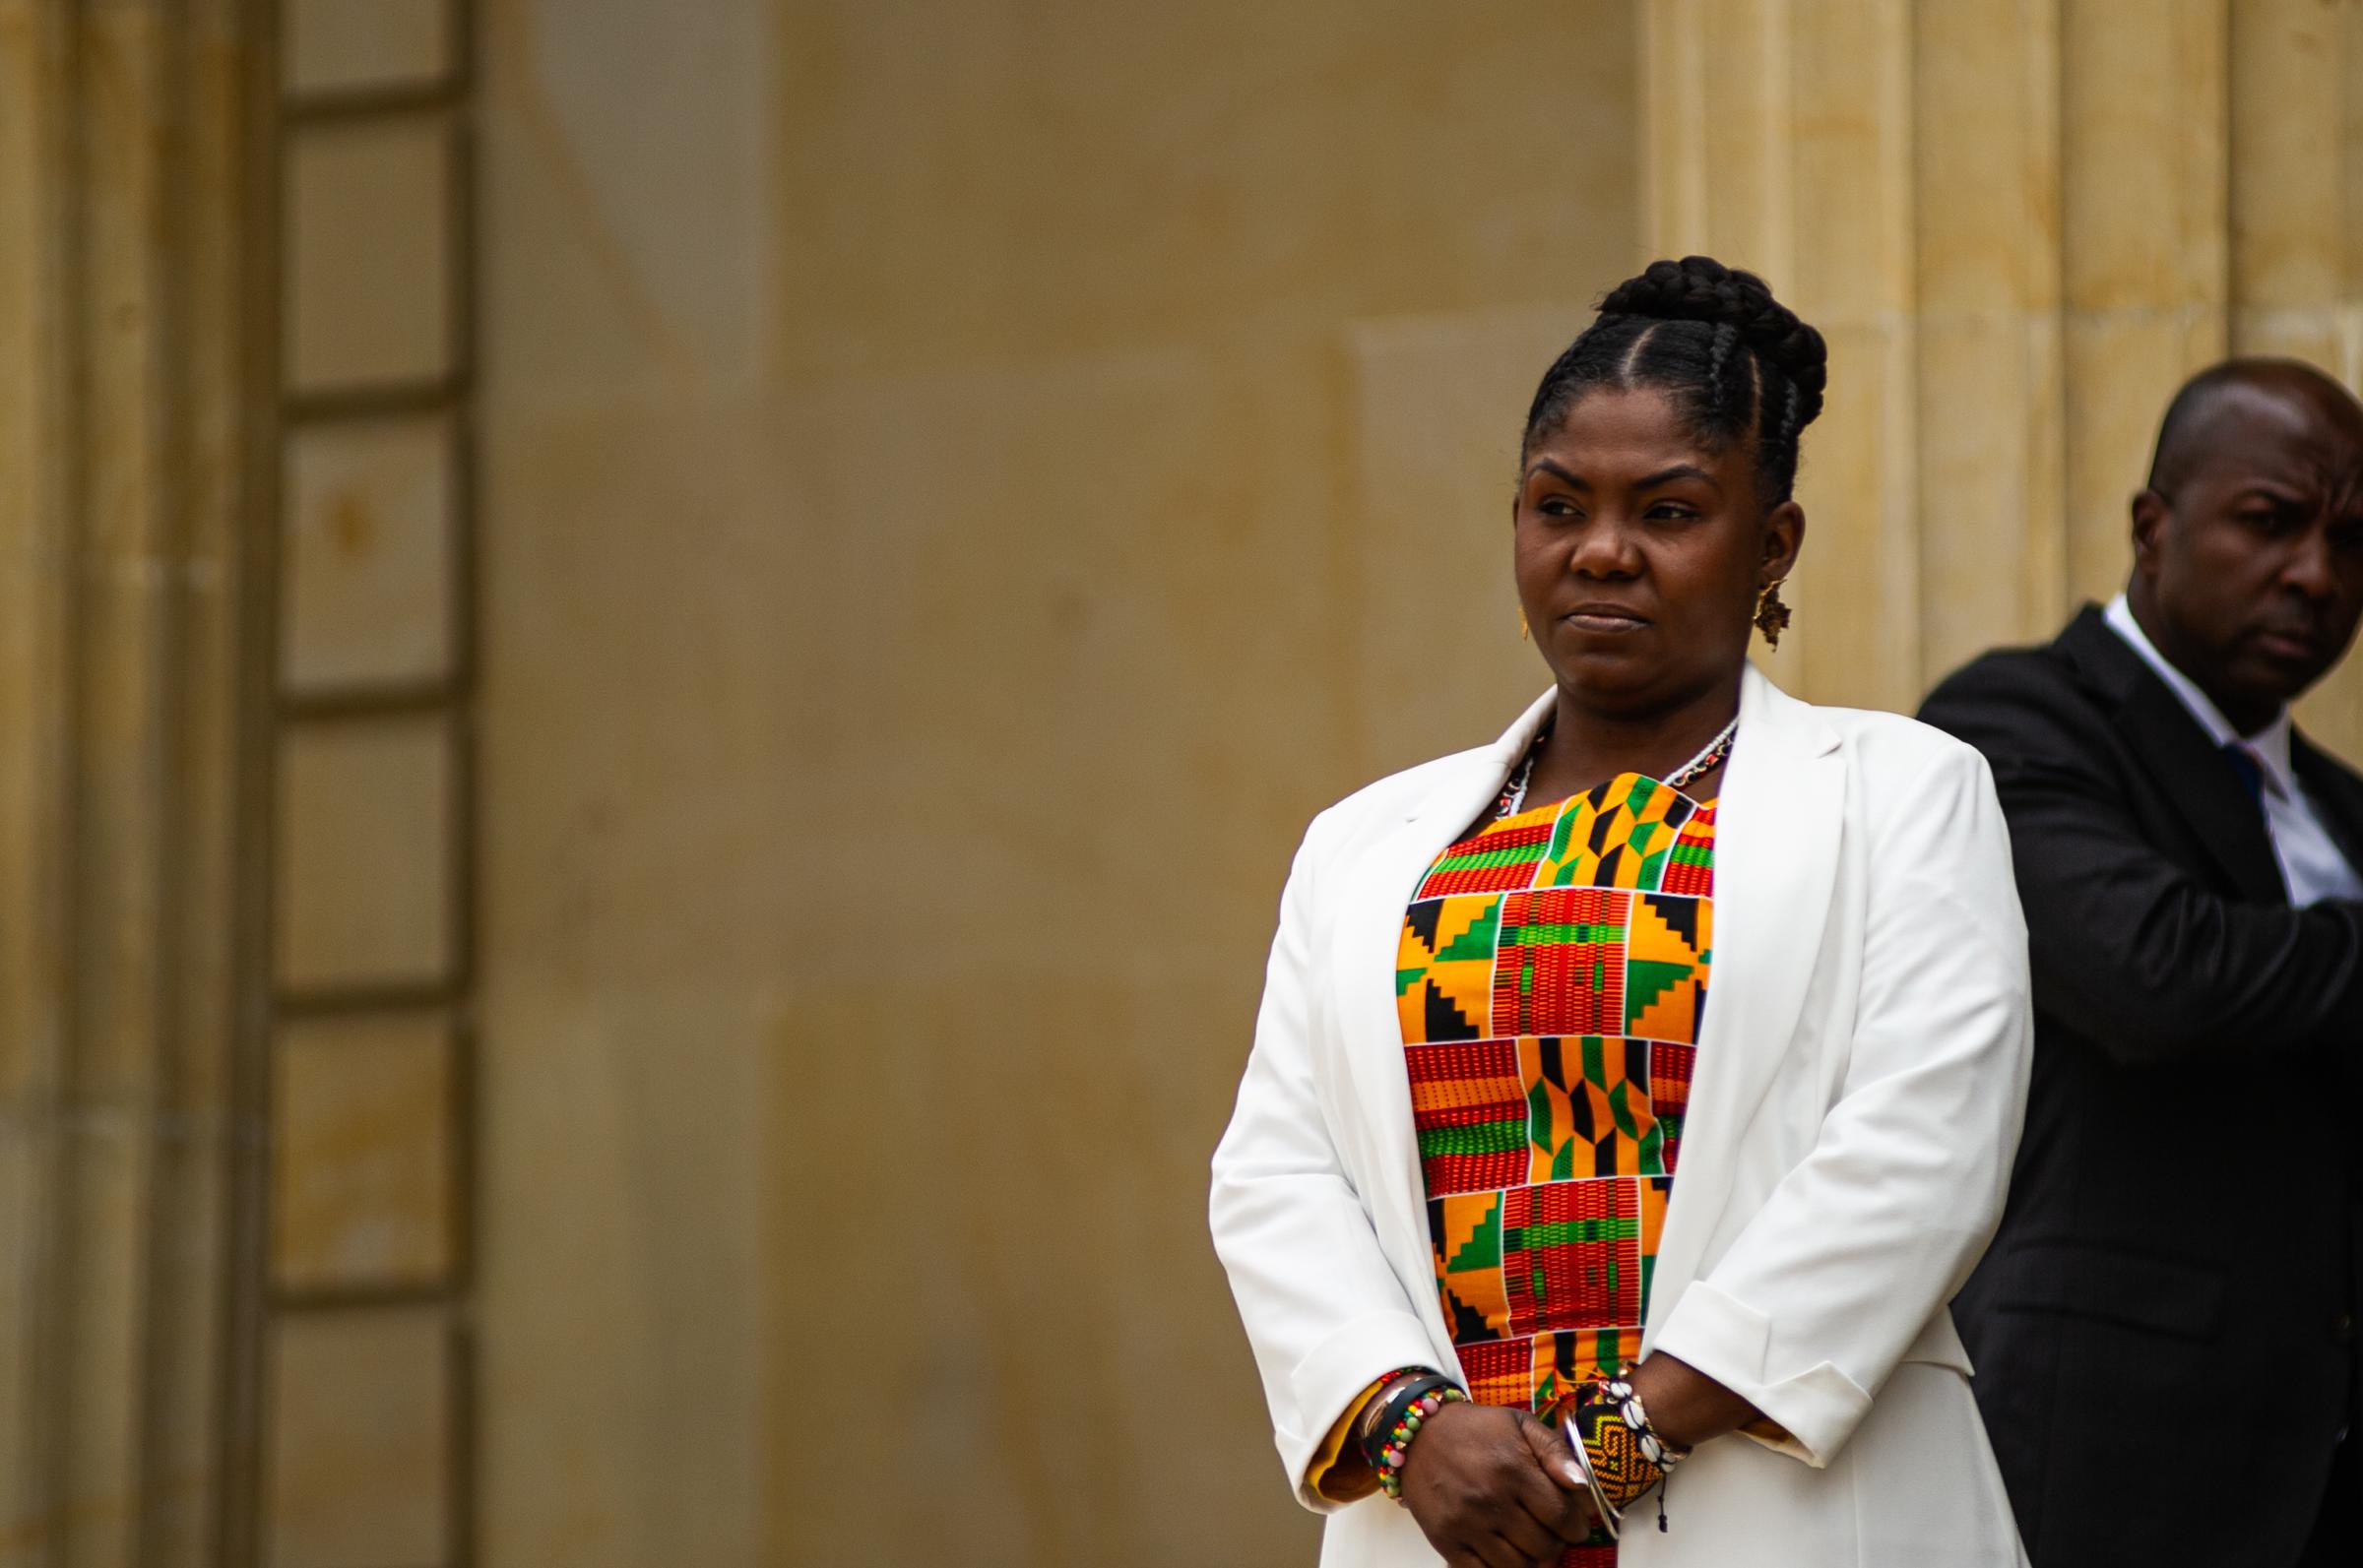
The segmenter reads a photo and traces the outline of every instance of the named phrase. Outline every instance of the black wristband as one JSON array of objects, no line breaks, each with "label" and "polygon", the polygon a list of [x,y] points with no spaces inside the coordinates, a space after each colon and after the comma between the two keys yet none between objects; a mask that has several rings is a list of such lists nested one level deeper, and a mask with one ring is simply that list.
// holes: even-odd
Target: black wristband
[{"label": "black wristband", "polygon": [[1422,1367],[1391,1380],[1373,1398],[1357,1431],[1357,1446],[1374,1472],[1384,1464],[1383,1452],[1390,1434],[1412,1405],[1437,1389],[1454,1387],[1449,1377]]}]

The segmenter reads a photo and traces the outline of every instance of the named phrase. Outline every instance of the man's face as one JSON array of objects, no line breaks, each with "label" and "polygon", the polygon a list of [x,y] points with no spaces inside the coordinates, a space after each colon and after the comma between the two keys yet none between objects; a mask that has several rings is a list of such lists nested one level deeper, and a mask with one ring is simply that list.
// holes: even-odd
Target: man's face
[{"label": "man's face", "polygon": [[2192,678],[2244,732],[2254,731],[2329,670],[2348,647],[2363,611],[2363,409],[2333,389],[2299,385],[2233,388],[2208,419],[2201,451],[2163,496],[2145,490],[2135,506],[2137,556],[2134,589],[2162,652]]}]

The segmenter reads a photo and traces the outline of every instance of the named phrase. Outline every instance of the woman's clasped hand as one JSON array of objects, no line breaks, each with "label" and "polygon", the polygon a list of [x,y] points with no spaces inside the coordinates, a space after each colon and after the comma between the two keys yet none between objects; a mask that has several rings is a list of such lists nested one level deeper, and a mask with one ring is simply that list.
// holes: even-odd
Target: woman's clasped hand
[{"label": "woman's clasped hand", "polygon": [[1565,1548],[1584,1544],[1595,1518],[1588,1491],[1565,1435],[1523,1410],[1455,1403],[1432,1416],[1405,1457],[1402,1499],[1438,1555],[1456,1568],[1545,1568],[1557,1564]]}]

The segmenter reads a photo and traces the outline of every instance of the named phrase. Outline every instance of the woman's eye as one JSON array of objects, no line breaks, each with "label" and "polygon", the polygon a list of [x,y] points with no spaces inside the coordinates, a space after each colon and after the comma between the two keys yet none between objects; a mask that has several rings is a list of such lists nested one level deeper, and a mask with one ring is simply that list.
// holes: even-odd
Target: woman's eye
[{"label": "woman's eye", "polygon": [[1672,521],[1693,521],[1700,515],[1695,509],[1683,504],[1661,502],[1651,507],[1645,515],[1651,520]]},{"label": "woman's eye", "polygon": [[1563,496],[1548,496],[1538,503],[1535,510],[1542,515],[1554,517],[1571,517],[1577,515],[1577,509],[1572,501]]}]

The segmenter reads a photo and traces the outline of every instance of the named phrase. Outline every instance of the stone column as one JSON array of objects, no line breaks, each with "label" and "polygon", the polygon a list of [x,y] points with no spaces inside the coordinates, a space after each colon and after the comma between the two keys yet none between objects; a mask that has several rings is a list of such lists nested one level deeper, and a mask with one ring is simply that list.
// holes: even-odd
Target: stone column
[{"label": "stone column", "polygon": [[2074,0],[2059,7],[2062,33],[2061,249],[2065,371],[2067,598],[2056,606],[2054,620],[2077,600],[2106,597],[2122,587],[2130,567],[2130,496],[2143,481],[2164,404],[2187,374],[2226,353],[2227,14],[2241,9],[2218,0]]},{"label": "stone column", "polygon": [[2178,379],[2224,348],[2226,6],[2219,0],[1949,0],[1942,7],[1891,0],[1684,0],[1645,8],[1643,166],[1653,251],[1705,250],[1759,270],[1830,338],[1832,388],[1823,422],[1808,435],[1801,496],[1812,520],[1792,640],[1769,663],[1777,676],[1817,700],[1909,709],[1929,683],[1987,645],[2048,636],[2077,598],[2111,593],[2127,569],[2126,511],[2157,414]]},{"label": "stone column", "polygon": [[228,1190],[255,1129],[232,1114],[240,1060],[247,823],[240,725],[254,650],[244,644],[252,346],[247,188],[255,41],[240,0],[0,0],[0,1565],[191,1564],[214,1561],[235,1413],[223,1348],[231,1256]]},{"label": "stone column", "polygon": [[[2363,7],[2274,0],[2233,6],[2230,32],[2232,92],[2229,144],[2231,342],[2240,352],[2296,354],[2332,370],[2353,386],[2363,385]],[[2301,722],[2350,758],[2363,754],[2363,662],[2351,658],[2304,703]]]},{"label": "stone column", "polygon": [[1915,696],[1918,541],[1911,525],[1917,466],[1914,367],[1910,8],[1899,0],[1857,5],[1758,0],[1681,0],[1642,8],[1645,97],[1642,179],[1645,229],[1654,254],[1703,251],[1763,273],[1779,292],[1830,340],[1831,387],[1821,422],[1809,433],[1800,495],[1809,512],[1808,551],[1788,594],[1797,621],[1767,664],[1778,680],[1823,700],[1900,707]]}]

